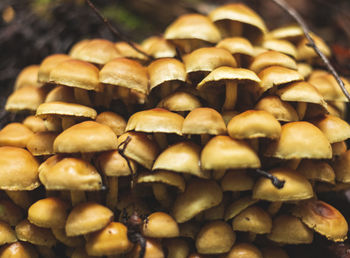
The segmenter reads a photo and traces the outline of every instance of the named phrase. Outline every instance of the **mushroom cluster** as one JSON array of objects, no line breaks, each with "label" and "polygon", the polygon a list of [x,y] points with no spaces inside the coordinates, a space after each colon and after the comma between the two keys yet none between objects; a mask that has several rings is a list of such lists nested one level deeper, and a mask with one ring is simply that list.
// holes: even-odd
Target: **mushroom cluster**
[{"label": "mushroom cluster", "polygon": [[[18,75],[13,91],[5,106],[8,112],[27,115],[23,121],[10,123],[0,131],[0,235],[0,257],[140,257],[176,257],[279,258],[288,257],[284,245],[311,244],[316,233],[334,242],[345,241],[349,228],[344,217],[337,209],[317,198],[319,192],[338,191],[350,188],[350,153],[344,141],[350,138],[350,125],[344,120],[347,100],[328,71],[312,69],[319,61],[313,49],[309,47],[300,27],[294,25],[268,31],[260,16],[244,4],[228,4],[215,9],[207,15],[185,14],[168,26],[162,37],[150,37],[137,46],[154,59],[150,60],[124,42],[114,43],[104,39],[87,39],[76,43],[68,54],[51,54],[39,64],[27,67]],[[311,34],[324,54],[331,55],[327,46],[317,35]],[[346,87],[350,91],[350,83],[343,77]]]}]

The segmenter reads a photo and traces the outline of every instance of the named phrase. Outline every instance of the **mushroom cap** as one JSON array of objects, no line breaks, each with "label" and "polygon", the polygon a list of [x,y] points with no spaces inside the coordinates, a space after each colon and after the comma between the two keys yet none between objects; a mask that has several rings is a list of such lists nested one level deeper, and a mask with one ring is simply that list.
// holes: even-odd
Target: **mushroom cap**
[{"label": "mushroom cap", "polygon": [[276,39],[265,39],[262,43],[262,47],[266,49],[267,50],[271,50],[279,52],[287,55],[292,57],[294,60],[297,55],[297,51],[295,46],[290,42],[286,40]]},{"label": "mushroom cap", "polygon": [[331,144],[332,143],[338,142],[346,140],[350,137],[350,125],[345,121],[338,117],[331,115],[326,115],[324,116],[319,118],[312,121],[312,123],[320,129],[325,135]]},{"label": "mushroom cap", "polygon": [[12,226],[14,226],[18,224],[24,217],[24,214],[21,208],[16,205],[11,201],[6,199],[1,199],[0,202],[1,211],[3,211],[0,214],[0,221],[6,222],[7,223]]},{"label": "mushroom cap", "polygon": [[27,151],[23,149],[15,147],[9,147],[0,147],[0,166],[1,170],[0,175],[0,189],[5,190],[32,190],[36,188],[40,185],[38,174],[38,170],[39,164],[35,158]]},{"label": "mushroom cap", "polygon": [[177,223],[169,214],[162,212],[154,212],[148,216],[146,222],[143,223],[143,226],[142,231],[143,235],[147,237],[158,238],[169,238],[178,237],[179,235],[179,228]]},{"label": "mushroom cap", "polygon": [[68,103],[64,102],[57,101],[53,102],[49,102],[43,103],[37,108],[36,115],[40,117],[57,116],[70,116],[80,118],[89,118],[94,119],[97,115],[96,111],[93,109],[89,107],[82,105],[74,103]]},{"label": "mushroom cap", "polygon": [[36,133],[37,132],[42,132],[47,131],[47,129],[45,125],[45,123],[41,118],[34,116],[28,116],[23,120],[22,124],[29,128],[32,132]]},{"label": "mushroom cap", "polygon": [[333,167],[335,173],[335,177],[338,182],[349,183],[350,183],[350,175],[349,171],[350,163],[350,149],[335,159],[332,163],[332,167]]},{"label": "mushroom cap", "polygon": [[180,175],[179,174],[167,171],[157,171],[159,172],[145,173],[141,173],[139,174],[137,179],[137,183],[160,183],[172,186],[177,188],[179,191],[184,192],[185,188],[185,182],[184,178]]},{"label": "mushroom cap", "polygon": [[55,245],[57,241],[56,240],[50,229],[42,228],[35,225],[31,223],[27,220],[24,220],[17,224],[15,228],[16,234],[19,240],[28,242],[37,245],[51,247]]},{"label": "mushroom cap", "polygon": [[147,69],[140,64],[136,61],[130,59],[124,58],[117,58],[110,61],[106,64],[102,68],[99,73],[99,79],[101,83],[118,86],[130,89],[132,89],[145,94],[148,93],[148,78]]},{"label": "mushroom cap", "polygon": [[210,170],[212,169],[216,170],[227,169],[254,168],[260,167],[260,161],[257,155],[246,142],[239,140],[232,139],[228,136],[215,136],[205,145],[201,153],[201,165],[202,169]]},{"label": "mushroom cap", "polygon": [[178,223],[182,223],[189,220],[201,212],[217,205],[222,201],[223,196],[222,191],[219,186],[215,181],[211,180],[198,179],[194,179],[189,182],[184,193],[179,194],[177,197],[173,207],[173,216]]},{"label": "mushroom cap", "polygon": [[53,132],[38,132],[33,135],[29,139],[26,146],[33,156],[37,156],[50,155],[54,154],[53,149],[53,143],[58,134]]},{"label": "mushroom cap", "polygon": [[219,31],[209,18],[203,15],[199,14],[186,14],[179,17],[172,23],[166,28],[164,35],[165,39],[169,40],[180,39],[196,39],[212,43],[216,43],[222,38]]},{"label": "mushroom cap", "polygon": [[72,59],[71,58],[71,57],[65,54],[54,54],[46,57],[41,63],[39,67],[38,74],[38,82],[42,83],[46,83],[50,82],[50,74],[53,69],[60,63],[64,61]]},{"label": "mushroom cap", "polygon": [[268,32],[265,36],[265,38],[271,39],[269,38],[276,39],[284,39],[289,41],[293,41],[301,39],[304,35],[304,33],[301,27],[297,24],[292,24],[290,25],[282,26]]},{"label": "mushroom cap", "polygon": [[91,39],[83,39],[73,44],[68,54],[73,58],[76,58],[76,55],[79,53],[80,49],[84,47],[90,40]]},{"label": "mushroom cap", "polygon": [[102,185],[102,180],[100,175],[97,171],[92,165],[85,161],[81,159],[71,157],[63,158],[56,155],[51,157],[41,164],[39,168],[39,174],[40,180],[43,184],[47,190],[78,190],[89,191],[100,190]]},{"label": "mushroom cap", "polygon": [[52,69],[50,73],[49,82],[58,84],[70,87],[73,87],[87,90],[100,91],[102,90],[102,86],[99,81],[99,70],[93,65],[87,62],[73,59],[69,59],[58,64]]},{"label": "mushroom cap", "polygon": [[190,246],[188,242],[185,239],[181,238],[173,238],[169,239],[166,239],[162,241],[162,243],[165,247],[166,248],[168,257],[188,257],[188,256],[190,252]]},{"label": "mushroom cap", "polygon": [[47,93],[46,97],[44,102],[56,102],[75,103],[74,90],[72,87],[68,87],[60,85],[58,85]]},{"label": "mushroom cap", "polygon": [[0,245],[8,244],[9,243],[13,243],[17,241],[17,237],[15,232],[8,223],[1,221],[0,222],[0,233],[1,231],[0,238]]},{"label": "mushroom cap", "polygon": [[40,227],[49,228],[64,228],[65,226],[66,219],[68,215],[67,208],[68,210],[68,204],[56,197],[50,197],[38,200],[29,207],[28,212],[28,220],[33,224]]},{"label": "mushroom cap", "polygon": [[266,34],[267,30],[266,26],[262,18],[254,11],[247,6],[243,4],[239,3],[231,3],[219,7],[210,12],[209,16],[211,20],[217,24],[221,21],[228,21],[237,22],[250,25],[258,30],[262,34]]},{"label": "mushroom cap", "polygon": [[130,131],[132,130],[144,132],[163,133],[174,133],[182,136],[182,132],[181,132],[184,119],[182,116],[176,113],[168,111],[169,110],[159,108],[155,108],[151,109],[137,112],[132,115],[127,122],[126,131]]},{"label": "mushroom cap", "polygon": [[327,162],[320,160],[307,159],[303,159],[300,163],[297,169],[298,172],[306,177],[307,179],[317,181],[335,184],[335,172],[333,169]]},{"label": "mushroom cap", "polygon": [[20,73],[17,75],[16,80],[14,85],[14,89],[16,90],[23,87],[28,85],[33,86],[38,88],[42,86],[42,84],[38,82],[38,75],[39,65],[29,65],[22,69]]},{"label": "mushroom cap", "polygon": [[266,111],[262,110],[248,110],[235,116],[229,122],[227,127],[229,136],[236,139],[248,139],[264,137],[265,138],[275,139],[280,137],[281,131],[281,126],[277,119],[273,115]]},{"label": "mushroom cap", "polygon": [[170,111],[176,112],[189,111],[193,110],[193,109],[201,107],[201,103],[199,99],[195,96],[189,93],[182,91],[176,91],[164,98],[158,103],[157,107],[166,109]]},{"label": "mushroom cap", "polygon": [[266,211],[261,208],[257,206],[250,206],[244,210],[239,214],[233,218],[232,224],[233,228],[235,231],[239,231],[252,232],[258,234],[264,234],[269,233],[271,232],[272,224],[272,220],[270,216]]},{"label": "mushroom cap", "polygon": [[[313,48],[309,46],[309,40],[305,37],[303,37],[303,39],[299,41],[298,45],[297,46],[297,60],[309,60],[309,59],[318,57],[318,55]],[[325,56],[330,57],[331,55],[331,51],[324,41],[319,37],[312,33],[310,35],[314,41],[317,47]]]},{"label": "mushroom cap", "polygon": [[241,68],[234,68],[226,66],[223,66],[216,68],[212,71],[197,85],[197,89],[202,90],[200,89],[204,89],[207,87],[214,86],[221,82],[234,81],[238,83],[257,85],[259,85],[260,81],[259,77],[252,71],[247,69]]},{"label": "mushroom cap", "polygon": [[196,238],[196,248],[199,253],[204,254],[218,254],[228,252],[234,244],[236,239],[236,235],[229,224],[223,221],[218,220],[205,223],[199,232]]},{"label": "mushroom cap", "polygon": [[229,51],[221,48],[213,47],[208,47],[204,48],[200,48],[183,57],[183,59],[187,73],[197,72],[201,71],[206,72],[210,72],[216,68],[222,66],[237,67],[236,61]]},{"label": "mushroom cap", "polygon": [[260,54],[254,58],[254,59],[250,65],[249,69],[257,73],[266,68],[272,66],[279,66],[295,70],[297,70],[297,65],[294,59],[282,53],[275,51],[271,50]]},{"label": "mushroom cap", "polygon": [[[85,242],[83,237],[80,236],[68,237],[66,234],[64,226],[63,228],[53,228],[51,229],[56,239],[65,245],[69,247],[76,247],[83,246]],[[72,257],[74,257],[73,255]]]},{"label": "mushroom cap", "polygon": [[170,57],[168,58],[175,57],[176,55],[176,51],[175,47],[171,42],[167,40],[162,37],[156,36],[151,36],[151,37],[144,40],[141,44],[141,46],[144,50],[147,53],[153,57],[157,59],[160,58],[165,58]]},{"label": "mushroom cap", "polygon": [[100,204],[92,202],[87,202],[85,203],[81,203],[74,207],[72,211],[69,214],[66,221],[65,228],[67,236],[76,236],[90,233],[101,229],[107,226],[113,219],[113,212],[108,208]]},{"label": "mushroom cap", "polygon": [[124,118],[118,114],[117,114],[113,112],[108,111],[98,114],[95,120],[97,122],[101,124],[104,124],[110,127],[117,136],[118,136],[124,133],[125,132],[126,122]]},{"label": "mushroom cap", "polygon": [[302,223],[300,219],[294,216],[285,214],[281,214],[274,218],[272,224],[272,228],[271,233],[267,235],[267,238],[275,242],[283,244],[309,244],[313,242],[313,231],[309,229],[306,225]]},{"label": "mushroom cap", "polygon": [[156,170],[161,169],[187,174],[187,173],[201,178],[209,178],[209,172],[201,170],[199,165],[200,161],[200,150],[201,150],[199,146],[192,142],[186,141],[188,142],[179,142],[175,144],[170,146],[161,153],[158,156],[153,166],[152,170]]},{"label": "mushroom cap", "polygon": [[[165,256],[161,242],[156,239],[146,238],[146,245],[144,258],[164,258]],[[140,245],[135,245],[132,251],[128,254],[128,258],[136,258],[140,257],[141,248]]]},{"label": "mushroom cap", "polygon": [[33,135],[34,135],[33,132],[24,125],[20,123],[10,123],[3,127],[0,131],[0,146],[9,146],[16,147],[25,148],[28,142]]},{"label": "mushroom cap", "polygon": [[254,199],[259,199],[271,201],[290,201],[308,199],[314,196],[312,187],[309,181],[302,175],[295,171],[291,169],[285,168],[276,168],[268,172],[272,175],[276,177],[280,180],[284,180],[285,182],[284,186],[280,189],[276,188],[272,183],[270,179],[262,177],[258,179],[253,189],[253,195],[252,195]]},{"label": "mushroom cap", "polygon": [[265,256],[262,256],[262,254],[260,250],[254,245],[251,243],[246,243],[242,242],[234,245],[230,251],[228,253],[226,257],[229,258],[265,258]]},{"label": "mushroom cap", "polygon": [[140,164],[146,168],[151,170],[154,162],[158,155],[159,149],[158,145],[154,141],[147,137],[146,133],[136,132],[128,132],[121,135],[118,139],[118,146],[122,143],[129,137],[131,138],[124,152],[125,156],[131,159]]},{"label": "mushroom cap", "polygon": [[347,238],[348,226],[347,222],[341,213],[337,209],[330,205],[320,200],[311,199],[299,203],[293,210],[293,215],[298,217],[309,227],[315,231],[327,237],[328,239],[336,242],[343,241]]},{"label": "mushroom cap", "polygon": [[24,110],[35,111],[38,107],[40,104],[44,102],[46,93],[42,88],[38,88],[33,86],[23,86],[12,93],[8,98],[6,102],[5,109],[6,110],[11,112],[15,112]]},{"label": "mushroom cap", "polygon": [[298,115],[296,111],[293,107],[292,105],[285,101],[282,101],[278,96],[268,95],[258,100],[260,101],[256,104],[255,109],[260,110],[264,110],[268,112],[274,116],[278,121],[282,121],[286,122],[297,121],[299,120]]},{"label": "mushroom cap", "polygon": [[177,81],[185,82],[186,80],[186,73],[184,64],[182,63],[178,60],[174,58],[161,58],[163,59],[158,59],[152,62],[148,67],[148,71],[150,82],[150,90],[166,82]]},{"label": "mushroom cap", "polygon": [[214,109],[206,107],[201,107],[194,109],[188,114],[184,120],[182,128],[182,134],[208,134],[212,135],[225,134],[226,132],[226,126],[222,117],[221,114]]},{"label": "mushroom cap", "polygon": [[292,82],[299,81],[303,80],[303,79],[302,75],[297,72],[299,71],[294,70],[281,66],[270,66],[260,71],[258,75],[261,80],[260,86],[261,86],[263,92],[264,92],[273,87],[276,86]]},{"label": "mushroom cap", "polygon": [[[141,62],[146,62],[148,59],[148,57],[140,53],[130,46],[130,44],[124,41],[118,41],[120,42],[116,42],[114,45],[120,55],[126,58],[134,59],[135,60]],[[138,49],[141,50],[143,50],[142,46],[134,42],[131,43]]]},{"label": "mushroom cap", "polygon": [[85,248],[89,255],[97,256],[112,255],[116,255],[126,253],[130,251],[134,246],[132,242],[128,238],[127,233],[128,229],[124,224],[117,222],[110,222],[107,226],[98,231],[93,233],[88,236]]},{"label": "mushroom cap", "polygon": [[110,150],[117,149],[117,137],[114,133],[112,129],[106,125],[100,124],[96,122],[92,121],[86,121],[74,125],[70,127],[57,136],[54,142],[54,151],[57,153],[75,153],[98,152]]},{"label": "mushroom cap", "polygon": [[220,41],[216,46],[218,48],[222,48],[227,50],[232,54],[241,54],[251,56],[253,56],[254,51],[253,48],[252,44],[246,38],[240,37],[229,37],[231,38],[226,38]]},{"label": "mushroom cap", "polygon": [[338,156],[347,151],[347,146],[345,141],[340,141],[342,142],[336,142],[331,144],[332,150],[333,157],[334,156]]},{"label": "mushroom cap", "polygon": [[19,241],[11,244],[2,246],[0,250],[0,257],[23,258],[37,258],[39,257],[33,246],[24,242],[19,242]]},{"label": "mushroom cap", "polygon": [[[97,158],[96,162],[101,171],[106,176],[114,176],[118,177],[121,176],[126,176],[131,175],[132,171],[129,169],[127,161],[119,152],[118,150],[113,150],[111,151],[107,151],[100,154]],[[136,171],[137,167],[136,163],[131,160],[129,161],[133,171]]]},{"label": "mushroom cap", "polygon": [[280,139],[269,144],[264,154],[265,156],[274,157],[285,159],[289,159],[300,158],[328,159],[332,157],[332,149],[330,144],[328,140],[321,130],[315,126],[308,122],[303,121],[295,122],[288,123],[282,126],[281,137],[280,135]]},{"label": "mushroom cap", "polygon": [[311,74],[313,69],[311,65],[307,63],[304,63],[300,62],[298,63],[297,64],[297,69],[300,74],[305,78],[308,78]]},{"label": "mushroom cap", "polygon": [[113,59],[121,56],[120,53],[113,42],[110,41],[105,39],[91,39],[82,44],[79,48],[74,51],[74,55],[71,54],[71,56],[77,59],[96,64],[103,65],[107,63],[109,61]]},{"label": "mushroom cap", "polygon": [[227,171],[221,180],[221,187],[223,191],[232,191],[234,192],[239,191],[243,191],[252,190],[254,185],[254,179],[244,170],[230,170],[232,171]]}]

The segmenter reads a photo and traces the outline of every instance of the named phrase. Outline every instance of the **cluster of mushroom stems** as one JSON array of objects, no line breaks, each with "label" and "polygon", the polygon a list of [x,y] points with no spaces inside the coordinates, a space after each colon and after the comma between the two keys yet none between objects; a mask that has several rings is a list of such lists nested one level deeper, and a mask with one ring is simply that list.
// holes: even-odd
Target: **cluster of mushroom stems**
[{"label": "cluster of mushroom stems", "polygon": [[[320,192],[342,191],[350,188],[350,154],[345,143],[350,136],[350,126],[345,120],[347,100],[334,79],[327,71],[312,68],[320,61],[313,49],[309,47],[300,27],[292,25],[268,31],[263,20],[253,10],[242,4],[229,4],[213,9],[208,15],[188,14],[181,16],[168,26],[163,36],[150,37],[137,46],[153,58],[152,60],[136,51],[125,42],[114,43],[104,39],[84,39],[73,46],[68,54],[53,54],[42,60],[41,64],[28,66],[21,71],[5,106],[6,110],[23,120],[7,124],[0,132],[0,243],[0,257],[113,257],[198,258],[202,257],[253,258],[289,258],[285,245],[312,244],[315,234],[334,242],[345,241],[348,233],[348,225],[343,215],[334,207],[316,198]],[[317,46],[328,57],[331,53],[323,40],[312,33]],[[142,223],[135,228],[127,220],[132,216],[143,219]],[[343,78],[346,87],[350,88],[349,82]]]}]

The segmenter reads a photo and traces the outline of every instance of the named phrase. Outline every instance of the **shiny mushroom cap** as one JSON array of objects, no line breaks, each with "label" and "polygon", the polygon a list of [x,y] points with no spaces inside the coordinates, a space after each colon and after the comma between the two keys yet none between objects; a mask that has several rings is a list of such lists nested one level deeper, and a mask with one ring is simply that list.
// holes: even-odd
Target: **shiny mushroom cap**
[{"label": "shiny mushroom cap", "polygon": [[5,109],[6,110],[11,112],[26,111],[30,111],[32,112],[36,110],[40,104],[44,102],[46,93],[45,92],[42,88],[38,88],[33,86],[23,86],[12,93],[8,98],[6,102]]},{"label": "shiny mushroom cap", "polygon": [[16,90],[23,87],[23,86],[27,86],[29,85],[38,88],[42,86],[42,84],[38,82],[38,75],[39,65],[29,65],[21,70],[21,72],[17,75],[14,87],[15,91]]},{"label": "shiny mushroom cap", "polygon": [[39,67],[38,74],[38,82],[42,83],[46,83],[50,82],[50,74],[53,69],[60,63],[67,60],[70,60],[71,58],[70,56],[63,54],[52,54],[54,55],[47,56],[41,63]]},{"label": "shiny mushroom cap", "polygon": [[15,232],[11,227],[10,225],[5,222],[1,221],[0,222],[0,229],[1,233],[0,238],[0,245],[8,244],[13,243],[17,241],[17,237]]},{"label": "shiny mushroom cap", "polygon": [[350,181],[350,175],[349,171],[350,161],[350,149],[342,154],[332,162],[332,166],[334,170],[336,179],[338,182],[349,183]]},{"label": "shiny mushroom cap", "polygon": [[172,93],[166,97],[161,100],[158,104],[157,107],[166,109],[170,111],[176,112],[191,111],[202,106],[200,100],[195,96],[189,93],[182,91],[175,91],[177,92]]},{"label": "shiny mushroom cap", "polygon": [[101,171],[104,175],[109,176],[126,176],[130,175],[134,170],[135,172],[137,167],[135,162],[131,160],[129,162],[133,171],[130,171],[127,161],[119,152],[118,150],[114,150],[110,151],[107,151],[102,153],[97,157],[96,162]]},{"label": "shiny mushroom cap", "polygon": [[23,120],[22,124],[29,128],[32,132],[36,133],[37,132],[42,132],[47,131],[47,129],[44,122],[41,118],[34,116],[28,116]]},{"label": "shiny mushroom cap", "polygon": [[226,257],[227,258],[265,258],[265,256],[263,256],[261,252],[256,246],[251,243],[246,243],[242,242],[234,245],[230,251],[228,253]]},{"label": "shiny mushroom cap", "polygon": [[295,46],[293,44],[286,40],[276,39],[265,39],[262,44],[262,47],[266,49],[267,50],[271,50],[279,52],[287,55],[295,59],[297,55],[297,50]]},{"label": "shiny mushroom cap", "polygon": [[254,59],[250,65],[249,69],[257,73],[266,68],[272,66],[279,66],[295,70],[297,70],[297,65],[295,61],[290,57],[282,53],[275,51],[270,50],[270,51],[265,52],[255,57]]},{"label": "shiny mushroom cap", "polygon": [[118,114],[115,113],[110,111],[106,111],[97,115],[95,121],[101,124],[104,124],[110,127],[114,132],[117,136],[119,136],[125,132],[126,122],[124,118]]},{"label": "shiny mushroom cap", "polygon": [[18,224],[24,217],[24,214],[22,209],[16,205],[11,201],[6,199],[2,199],[1,201],[0,199],[0,207],[2,207],[2,213],[0,213],[0,220],[7,223],[12,226],[14,226]]},{"label": "shiny mushroom cap", "polygon": [[177,223],[169,214],[162,212],[154,212],[148,216],[146,222],[143,223],[143,226],[142,231],[143,235],[147,237],[158,238],[169,238],[178,237],[179,235],[179,228]]},{"label": "shiny mushroom cap", "polygon": [[24,148],[27,144],[31,137],[34,135],[33,132],[24,125],[20,123],[10,123],[0,130],[0,146],[8,146]]},{"label": "shiny mushroom cap", "polygon": [[[310,60],[310,59],[318,57],[318,55],[313,48],[309,46],[309,42],[307,38],[305,37],[298,43],[297,50],[297,60]],[[325,56],[329,57],[331,56],[331,52],[329,48],[323,40],[319,37],[312,33],[311,37],[314,41],[317,47]]]},{"label": "shiny mushroom cap", "polygon": [[50,155],[54,154],[53,149],[53,145],[54,141],[57,136],[57,133],[51,132],[38,132],[33,135],[28,141],[26,146],[33,156],[39,156]]},{"label": "shiny mushroom cap", "polygon": [[269,233],[271,232],[272,224],[272,220],[269,214],[263,209],[258,206],[250,206],[244,210],[239,214],[233,218],[232,225],[234,230],[237,231],[252,232],[258,234],[264,234]]},{"label": "shiny mushroom cap", "polygon": [[137,183],[148,183],[150,184],[159,183],[175,187],[177,189],[181,192],[184,192],[185,188],[185,182],[184,178],[180,175],[179,174],[168,171],[156,171],[158,172],[146,173],[141,173],[139,174],[137,179]]},{"label": "shiny mushroom cap", "polygon": [[[140,53],[130,46],[130,44],[126,42],[122,41],[115,43],[115,47],[120,55],[126,58],[134,59],[135,60],[141,62],[145,62],[148,60],[147,56],[144,55]],[[132,43],[137,49],[142,50],[143,50],[142,46],[136,43],[132,42]]]},{"label": "shiny mushroom cap", "polygon": [[38,254],[32,245],[28,244],[27,243],[18,241],[11,244],[2,246],[0,250],[0,257],[5,258],[5,257],[20,258],[39,258]]},{"label": "shiny mushroom cap", "polygon": [[249,40],[245,38],[241,37],[233,37],[229,38],[226,38],[220,41],[216,46],[216,47],[221,48],[228,50],[231,54],[241,54],[249,56],[253,56],[254,52],[253,47]]},{"label": "shiny mushroom cap", "polygon": [[332,143],[338,142],[346,140],[350,137],[350,125],[345,121],[338,117],[331,115],[326,115],[323,117],[321,117],[312,121],[312,123],[320,129],[325,135],[331,144]]},{"label": "shiny mushroom cap", "polygon": [[305,159],[303,159],[300,163],[297,169],[297,171],[306,177],[307,179],[315,181],[324,182],[332,184],[335,184],[335,176],[336,178],[335,172],[331,166],[326,162],[321,160]]}]

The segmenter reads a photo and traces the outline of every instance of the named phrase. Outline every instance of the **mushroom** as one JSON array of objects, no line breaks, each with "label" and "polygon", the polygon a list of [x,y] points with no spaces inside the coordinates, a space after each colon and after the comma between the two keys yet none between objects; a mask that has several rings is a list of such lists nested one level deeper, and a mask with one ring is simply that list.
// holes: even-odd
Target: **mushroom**
[{"label": "mushroom", "polygon": [[263,256],[261,252],[256,246],[251,243],[246,243],[242,242],[240,243],[236,243],[228,253],[226,257],[227,258],[265,258],[265,256]]},{"label": "mushroom", "polygon": [[28,141],[26,146],[30,153],[34,156],[46,156],[54,154],[53,147],[53,145],[54,141],[58,134],[54,132],[38,132],[33,135]]},{"label": "mushroom", "polygon": [[162,242],[162,243],[165,247],[167,251],[167,257],[170,258],[187,258],[189,254],[190,250],[190,246],[189,242],[182,238],[172,238],[168,239],[164,239]]},{"label": "mushroom", "polygon": [[278,39],[264,39],[261,46],[267,50],[271,50],[279,52],[287,55],[295,59],[297,55],[297,50],[295,46],[293,44],[286,40]]},{"label": "mushroom", "polygon": [[104,124],[110,127],[116,135],[116,136],[120,136],[121,135],[125,132],[126,122],[124,118],[118,114],[109,111],[105,111],[97,115],[95,121],[101,124]]},{"label": "mushroom", "polygon": [[[160,258],[164,258],[165,256],[162,245],[160,242],[155,239],[149,238],[147,238],[146,241],[145,251],[144,254],[144,258],[150,258],[155,257]],[[141,257],[141,250],[140,245],[135,245],[132,251],[128,254],[128,258],[136,258]]]},{"label": "mushroom", "polygon": [[51,102],[60,102],[71,103],[75,103],[76,101],[74,97],[74,91],[72,87],[70,87],[62,86],[58,85],[47,93],[44,103]]},{"label": "mushroom", "polygon": [[3,245],[13,243],[17,241],[17,237],[15,232],[8,223],[1,221],[0,222],[0,228],[1,232],[0,239],[0,245]]},{"label": "mushroom", "polygon": [[85,241],[83,237],[80,236],[68,237],[66,234],[64,226],[63,228],[51,228],[52,232],[56,239],[65,245],[69,247],[76,247],[83,246]]},{"label": "mushroom", "polygon": [[[128,42],[122,41],[118,41],[120,42],[116,42],[115,45],[114,45],[118,52],[121,56],[127,58],[137,61],[142,64],[142,63],[146,63],[148,61],[148,57],[143,54],[140,53],[133,48],[131,46]],[[142,46],[136,43],[132,42],[133,45],[138,49],[142,50]]]},{"label": "mushroom", "polygon": [[10,123],[0,130],[0,146],[9,146],[21,148],[25,148],[28,142],[33,135],[34,135],[33,132],[24,125],[20,123]]},{"label": "mushroom", "polygon": [[16,205],[11,201],[6,199],[1,199],[0,202],[0,207],[2,207],[2,211],[0,214],[0,221],[2,221],[9,224],[10,226],[14,226],[18,224],[24,217],[24,214],[21,208]]},{"label": "mushroom", "polygon": [[256,234],[264,234],[269,233],[271,232],[272,224],[272,220],[269,214],[263,209],[258,206],[250,206],[233,218],[232,223],[233,230],[238,231],[242,231],[251,233]]},{"label": "mushroom", "polygon": [[304,35],[304,33],[301,27],[297,24],[291,24],[293,25],[288,25],[280,27],[277,28],[268,32],[265,36],[265,38],[270,39],[282,39],[287,40],[293,43],[295,43],[301,39]]},{"label": "mushroom", "polygon": [[40,64],[37,76],[38,82],[42,83],[46,83],[46,84],[50,83],[50,74],[53,69],[60,63],[67,60],[70,60],[71,58],[70,56],[63,54],[54,54],[46,57]]},{"label": "mushroom", "polygon": [[17,75],[16,80],[14,86],[14,90],[17,90],[25,86],[33,86],[37,88],[40,88],[42,85],[42,83],[39,83],[38,80],[38,75],[39,65],[29,65],[22,69],[20,73]]},{"label": "mushroom", "polygon": [[148,54],[156,59],[161,58],[171,58],[176,56],[177,55],[175,47],[171,42],[167,40],[162,37],[156,36],[151,36],[150,38],[146,38],[143,42],[142,40],[141,46],[144,50]]},{"label": "mushroom", "polygon": [[22,124],[29,128],[32,132],[36,133],[37,132],[42,132],[47,131],[47,129],[44,122],[41,118],[34,116],[28,116],[23,120]]},{"label": "mushroom", "polygon": [[33,258],[37,258],[39,257],[36,251],[33,246],[25,242],[21,242],[19,241],[11,244],[5,245],[0,249],[0,257],[4,257]]},{"label": "mushroom", "polygon": [[305,159],[303,159],[300,163],[297,169],[298,172],[303,175],[308,179],[312,181],[317,181],[331,184],[335,185],[335,176],[336,178],[335,172],[331,166],[326,162],[321,160]]},{"label": "mushroom", "polygon": [[246,196],[237,200],[232,203],[226,208],[225,215],[225,221],[227,221],[235,217],[239,214],[244,210],[258,202],[258,200],[256,199],[252,199],[251,196]]},{"label": "mushroom", "polygon": [[185,116],[186,112],[191,111],[202,106],[202,105],[199,99],[195,96],[187,92],[183,91],[176,91],[164,98],[158,103],[157,107],[166,109],[170,111],[179,113],[181,115]]},{"label": "mushroom", "polygon": [[169,214],[162,212],[155,212],[146,217],[146,222],[143,223],[142,229],[142,233],[145,237],[156,238],[174,238],[179,236],[179,228],[177,223]]}]

